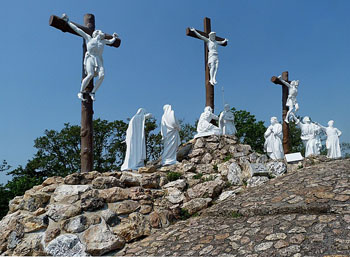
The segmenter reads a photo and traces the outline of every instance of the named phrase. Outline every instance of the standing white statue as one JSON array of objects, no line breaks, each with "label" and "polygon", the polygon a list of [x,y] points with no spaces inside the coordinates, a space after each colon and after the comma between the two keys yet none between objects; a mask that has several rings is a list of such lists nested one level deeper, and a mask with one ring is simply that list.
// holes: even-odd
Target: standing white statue
[{"label": "standing white statue", "polygon": [[225,104],[224,109],[224,111],[220,114],[219,119],[219,127],[221,130],[223,135],[232,135],[236,134],[236,128],[234,122],[234,115],[232,111],[230,110],[230,106],[227,104]]},{"label": "standing white statue", "polygon": [[144,108],[140,108],[130,121],[126,133],[126,137],[125,141],[127,146],[125,158],[123,165],[121,166],[121,170],[136,170],[139,168],[144,166],[144,161],[146,158],[146,152],[145,133],[144,128],[145,124],[145,120],[152,117],[152,114],[146,112]]},{"label": "standing white statue", "polygon": [[212,112],[212,108],[209,106],[208,106],[204,108],[204,112],[201,115],[198,122],[197,129],[197,133],[194,138],[213,135],[220,135],[221,133],[221,129],[216,126],[210,123],[210,122],[212,119],[217,120],[219,119],[218,116],[214,115]]},{"label": "standing white statue", "polygon": [[63,14],[62,17],[75,32],[85,39],[86,45],[87,50],[84,59],[84,69],[86,76],[83,80],[81,84],[81,88],[78,94],[78,98],[85,102],[87,100],[83,98],[83,93],[85,93],[86,88],[93,77],[98,77],[93,89],[89,94],[92,100],[95,100],[95,93],[99,88],[104,78],[104,70],[102,54],[104,49],[104,45],[109,44],[109,45],[113,44],[118,37],[117,33],[113,33],[113,38],[109,40],[105,39],[105,34],[100,30],[95,30],[92,35],[92,37],[79,28],[71,22],[66,14]]},{"label": "standing white statue", "polygon": [[209,82],[213,85],[217,84],[216,78],[216,74],[218,69],[219,62],[218,55],[218,49],[217,51],[218,44],[223,45],[229,40],[225,39],[222,41],[217,41],[216,38],[216,33],[214,32],[210,32],[208,36],[210,36],[208,38],[204,36],[197,32],[194,28],[190,28],[190,30],[194,32],[198,38],[202,40],[207,44],[208,50],[208,65],[210,73],[210,80]]},{"label": "standing white statue", "polygon": [[331,120],[328,123],[328,127],[324,127],[318,123],[315,123],[320,126],[322,130],[324,130],[327,136],[326,144],[327,152],[327,157],[330,158],[340,158],[341,156],[341,151],[340,147],[339,138],[341,136],[342,132],[338,129],[334,127],[333,128],[334,122],[335,121]]},{"label": "standing white statue", "polygon": [[282,144],[282,139],[283,135],[282,134],[282,126],[278,121],[276,117],[272,117],[271,120],[271,124],[266,131],[264,135],[265,139],[264,147],[265,151],[269,156],[270,158],[275,160],[277,159],[281,159],[285,156],[284,155]]},{"label": "standing white statue", "polygon": [[180,129],[180,125],[176,118],[173,110],[172,109],[171,105],[166,104],[163,108],[164,112],[161,122],[161,132],[163,143],[164,149],[163,147],[162,160],[162,165],[171,165],[177,163],[176,156],[178,147],[181,143],[179,133]]},{"label": "standing white statue", "polygon": [[305,148],[305,157],[307,157],[311,155],[318,155],[320,154],[321,144],[319,133],[321,129],[320,126],[316,125],[315,123],[311,123],[310,117],[306,116],[302,119],[302,123],[299,119],[296,119],[296,124],[301,130],[301,138],[304,144]]},{"label": "standing white statue", "polygon": [[288,87],[288,97],[286,103],[286,105],[289,109],[286,115],[285,122],[288,123],[289,123],[289,116],[292,116],[293,119],[296,120],[296,116],[293,110],[294,107],[296,113],[297,110],[298,112],[299,106],[296,99],[298,92],[299,80],[292,80],[290,84],[284,80],[283,80],[281,75],[278,77],[283,84]]}]

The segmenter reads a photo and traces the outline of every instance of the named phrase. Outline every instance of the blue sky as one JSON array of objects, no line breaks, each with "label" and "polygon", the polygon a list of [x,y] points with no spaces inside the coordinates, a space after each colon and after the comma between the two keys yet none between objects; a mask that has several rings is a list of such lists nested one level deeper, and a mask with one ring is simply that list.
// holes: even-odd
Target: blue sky
[{"label": "blue sky", "polygon": [[[243,1],[223,0],[214,1],[202,0],[178,0],[80,1],[23,1],[1,1],[2,11],[0,18],[3,29],[1,34],[2,56],[0,60],[1,80],[0,108],[1,112],[0,141],[0,159],[5,159],[14,167],[25,164],[34,154],[34,139],[43,135],[45,129],[61,130],[63,123],[80,124],[80,102],[76,96],[80,87],[82,51],[82,38],[62,32],[48,25],[50,15],[61,15],[66,12],[71,20],[83,24],[84,13],[93,13],[96,18],[96,28],[111,34],[116,31],[122,40],[121,48],[105,47],[104,56],[106,77],[96,96],[94,117],[109,120],[126,119],[133,116],[139,107],[144,107],[160,121],[163,105],[168,103],[172,105],[178,118],[192,123],[201,113],[205,103],[203,43],[199,40],[185,36],[185,28],[191,26],[203,30],[203,17],[212,18],[212,30],[219,36],[229,38],[228,46],[219,48],[220,65],[217,77],[218,84],[215,88],[215,113],[223,109],[221,88],[224,87],[225,99],[231,106],[249,111],[267,124],[271,116],[281,117],[281,87],[270,83],[270,77],[288,69],[291,78],[300,80],[298,101],[300,106],[299,115],[308,115],[325,126],[330,119],[335,119],[335,126],[343,132],[342,142],[350,142],[349,88],[350,50],[350,0],[295,0],[291,1],[277,0],[247,0]],[[6,182],[6,176],[0,174],[0,183]]]}]

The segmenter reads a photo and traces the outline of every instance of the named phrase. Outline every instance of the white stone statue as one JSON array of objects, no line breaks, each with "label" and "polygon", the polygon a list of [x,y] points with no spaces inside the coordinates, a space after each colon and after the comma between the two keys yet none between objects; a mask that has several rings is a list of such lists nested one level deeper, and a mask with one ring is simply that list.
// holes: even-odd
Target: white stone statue
[{"label": "white stone statue", "polygon": [[171,105],[166,104],[163,108],[164,112],[161,122],[161,132],[163,143],[164,149],[163,147],[162,160],[162,165],[171,165],[177,163],[176,156],[178,147],[181,143],[179,133],[180,129],[180,125],[176,118],[173,110],[172,109]]},{"label": "white stone statue", "polygon": [[327,157],[330,158],[340,158],[341,156],[341,150],[339,140],[340,135],[341,137],[342,132],[338,129],[334,127],[333,128],[334,122],[335,121],[331,120],[328,123],[328,127],[324,127],[318,123],[315,123],[320,126],[323,131],[325,131],[325,132],[327,136],[326,144],[327,152]]},{"label": "white stone statue", "polygon": [[127,170],[137,170],[139,168],[144,166],[144,161],[146,158],[146,152],[145,133],[144,128],[145,124],[145,120],[152,117],[152,113],[146,113],[145,109],[140,108],[130,121],[126,133],[126,138],[125,140],[127,148],[124,162],[121,168],[122,171]]},{"label": "white stone statue", "polygon": [[204,112],[202,113],[198,122],[197,129],[197,133],[194,138],[202,137],[206,136],[215,135],[220,135],[221,133],[221,129],[216,126],[210,123],[210,122],[212,119],[217,120],[219,119],[218,116],[214,115],[212,112],[212,108],[209,106],[208,106],[204,108]]},{"label": "white stone statue", "polygon": [[236,133],[236,128],[234,122],[234,115],[232,111],[230,110],[230,106],[227,104],[225,104],[224,109],[224,111],[220,114],[219,119],[219,127],[221,130],[223,135],[235,135]]},{"label": "white stone statue", "polygon": [[282,144],[282,140],[283,136],[282,131],[282,126],[278,121],[276,117],[272,117],[271,120],[271,124],[266,131],[264,135],[265,139],[264,147],[265,151],[269,156],[270,158],[275,160],[279,159],[283,159],[284,155]]},{"label": "white stone statue", "polygon": [[229,41],[226,38],[222,41],[217,41],[216,38],[216,33],[214,32],[210,32],[208,38],[198,33],[194,28],[190,28],[190,30],[194,32],[198,38],[202,40],[207,44],[208,50],[208,65],[210,73],[210,80],[209,82],[213,85],[217,84],[216,78],[216,74],[218,69],[219,62],[218,57],[218,49],[217,51],[218,44],[222,45]]},{"label": "white stone statue", "polygon": [[98,77],[93,89],[89,94],[92,100],[95,100],[95,94],[101,85],[104,78],[104,73],[103,58],[102,56],[104,48],[104,45],[109,44],[109,45],[113,44],[118,37],[117,33],[113,33],[113,38],[109,40],[105,39],[105,34],[100,30],[95,30],[92,35],[92,37],[79,28],[71,22],[66,14],[63,14],[62,17],[75,32],[85,39],[86,45],[87,50],[84,59],[84,69],[86,76],[83,80],[81,84],[81,88],[78,94],[78,98],[85,102],[87,100],[83,98],[83,93],[85,92],[86,88],[93,77]]},{"label": "white stone statue", "polygon": [[296,119],[296,124],[301,130],[301,138],[304,144],[305,148],[305,157],[307,157],[311,155],[319,155],[322,146],[319,134],[321,130],[320,126],[316,124],[311,122],[310,118],[307,116],[305,116],[302,121],[302,122],[298,119]]},{"label": "white stone statue", "polygon": [[290,84],[284,80],[283,81],[282,76],[280,76],[278,77],[283,84],[288,87],[288,96],[287,100],[286,105],[289,109],[286,115],[285,122],[289,124],[289,120],[290,116],[295,120],[297,119],[295,114],[293,110],[294,107],[295,111],[296,112],[297,112],[299,108],[296,97],[297,97],[298,92],[299,80],[292,80]]}]

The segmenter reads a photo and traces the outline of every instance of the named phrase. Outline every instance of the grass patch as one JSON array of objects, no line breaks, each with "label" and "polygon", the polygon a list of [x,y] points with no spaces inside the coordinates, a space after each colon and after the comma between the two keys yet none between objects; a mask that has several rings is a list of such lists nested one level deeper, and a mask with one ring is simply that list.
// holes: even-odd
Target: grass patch
[{"label": "grass patch", "polygon": [[201,173],[199,173],[195,175],[194,174],[193,179],[202,179],[200,178],[204,175]]},{"label": "grass patch", "polygon": [[183,208],[181,208],[180,213],[180,218],[181,220],[185,220],[191,217],[191,216],[188,211],[189,210],[187,210]]},{"label": "grass patch", "polygon": [[239,218],[243,216],[241,213],[234,211],[231,213],[231,217],[234,218]]},{"label": "grass patch", "polygon": [[214,164],[213,166],[213,170],[217,172],[218,171],[218,167],[217,164]]},{"label": "grass patch", "polygon": [[226,162],[233,158],[231,154],[230,154],[226,155],[226,157],[222,160],[225,162]]},{"label": "grass patch", "polygon": [[211,181],[215,180],[215,176],[214,175],[210,175],[210,176],[200,179],[205,182]]},{"label": "grass patch", "polygon": [[167,179],[169,182],[174,181],[180,178],[181,177],[181,173],[175,172],[169,172],[167,175]]}]

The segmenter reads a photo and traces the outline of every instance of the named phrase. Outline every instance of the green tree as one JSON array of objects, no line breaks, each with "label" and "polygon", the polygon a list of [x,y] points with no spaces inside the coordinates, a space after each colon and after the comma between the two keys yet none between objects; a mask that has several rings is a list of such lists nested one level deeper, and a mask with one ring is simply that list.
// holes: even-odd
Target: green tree
[{"label": "green tree", "polygon": [[235,124],[237,131],[236,135],[239,139],[241,143],[247,144],[251,146],[253,150],[260,153],[264,153],[264,132],[267,131],[263,121],[257,121],[254,115],[247,111],[243,110],[237,110],[234,108],[232,108],[235,118]]}]

